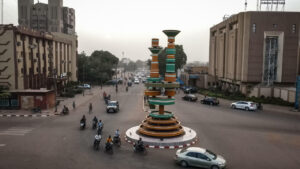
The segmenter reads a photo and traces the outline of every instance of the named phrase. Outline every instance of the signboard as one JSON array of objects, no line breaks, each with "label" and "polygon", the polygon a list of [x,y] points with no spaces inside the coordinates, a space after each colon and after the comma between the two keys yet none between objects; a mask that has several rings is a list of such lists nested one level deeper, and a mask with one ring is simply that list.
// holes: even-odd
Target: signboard
[{"label": "signboard", "polygon": [[260,4],[269,5],[273,5],[271,4],[275,5],[280,4],[284,5],[285,4],[285,0],[260,0]]}]

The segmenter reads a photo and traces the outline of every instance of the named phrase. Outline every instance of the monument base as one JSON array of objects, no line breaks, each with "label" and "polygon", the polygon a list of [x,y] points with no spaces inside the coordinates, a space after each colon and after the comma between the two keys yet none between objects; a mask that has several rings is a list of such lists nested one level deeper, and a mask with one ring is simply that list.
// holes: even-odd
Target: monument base
[{"label": "monument base", "polygon": [[193,144],[197,141],[196,135],[197,136],[196,132],[192,129],[187,127],[182,126],[185,132],[186,133],[181,136],[170,138],[163,138],[163,139],[145,136],[139,133],[138,132],[139,126],[134,126],[126,131],[126,134],[125,139],[127,142],[132,144],[138,141],[141,137],[143,141],[145,146],[149,148],[171,149],[187,147]]}]

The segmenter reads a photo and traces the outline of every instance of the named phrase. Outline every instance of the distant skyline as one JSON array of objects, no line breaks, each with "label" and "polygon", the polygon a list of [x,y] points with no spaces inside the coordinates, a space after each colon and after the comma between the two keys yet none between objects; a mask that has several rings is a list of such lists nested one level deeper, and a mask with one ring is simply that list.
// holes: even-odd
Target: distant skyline
[{"label": "distant skyline", "polygon": [[[223,15],[232,15],[244,11],[244,0],[231,0],[221,1],[219,0],[202,2],[199,0],[109,0],[64,0],[64,5],[75,9],[76,13],[76,31],[78,35],[78,43],[79,41],[78,53],[84,51],[89,55],[95,50],[107,50],[121,59],[124,51],[124,56],[133,60],[143,60],[150,59],[150,52],[148,48],[151,44],[151,38],[160,38],[160,46],[165,47],[167,44],[167,38],[161,31],[165,29],[177,29],[182,32],[176,38],[176,44],[183,45],[188,58],[188,62],[197,61],[208,62],[209,48],[209,28],[222,21]],[[18,15],[17,4],[18,0],[4,0],[4,24],[11,24],[18,25]],[[286,0],[285,11],[300,11],[300,0]],[[248,0],[248,4],[247,11],[255,11],[257,0]],[[40,2],[47,3],[49,0],[40,0]]]}]

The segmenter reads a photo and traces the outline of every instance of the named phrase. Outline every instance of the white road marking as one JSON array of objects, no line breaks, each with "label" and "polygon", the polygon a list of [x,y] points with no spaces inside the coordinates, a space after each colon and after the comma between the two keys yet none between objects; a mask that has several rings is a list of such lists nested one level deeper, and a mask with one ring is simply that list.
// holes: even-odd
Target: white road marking
[{"label": "white road marking", "polygon": [[34,129],[32,128],[26,128],[12,127],[14,128],[10,128],[6,130],[2,131],[0,131],[0,135],[4,135],[19,136],[23,136],[28,133],[32,131]]},{"label": "white road marking", "polygon": [[6,144],[0,144],[0,147],[2,147],[6,146]]}]

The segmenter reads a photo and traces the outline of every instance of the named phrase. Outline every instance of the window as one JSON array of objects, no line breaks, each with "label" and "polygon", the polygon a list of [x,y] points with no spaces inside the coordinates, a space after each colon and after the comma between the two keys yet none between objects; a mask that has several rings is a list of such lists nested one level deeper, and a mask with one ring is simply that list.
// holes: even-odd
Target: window
[{"label": "window", "polygon": [[198,158],[203,160],[210,161],[210,160],[206,155],[199,153],[198,154],[197,158],[198,156]]},{"label": "window", "polygon": [[252,26],[252,32],[255,33],[256,31],[256,26],[255,22]]},{"label": "window", "polygon": [[186,156],[197,158],[197,153],[193,152],[189,152],[189,154],[188,152]]},{"label": "window", "polygon": [[293,24],[292,27],[292,33],[296,33],[296,24]]}]

